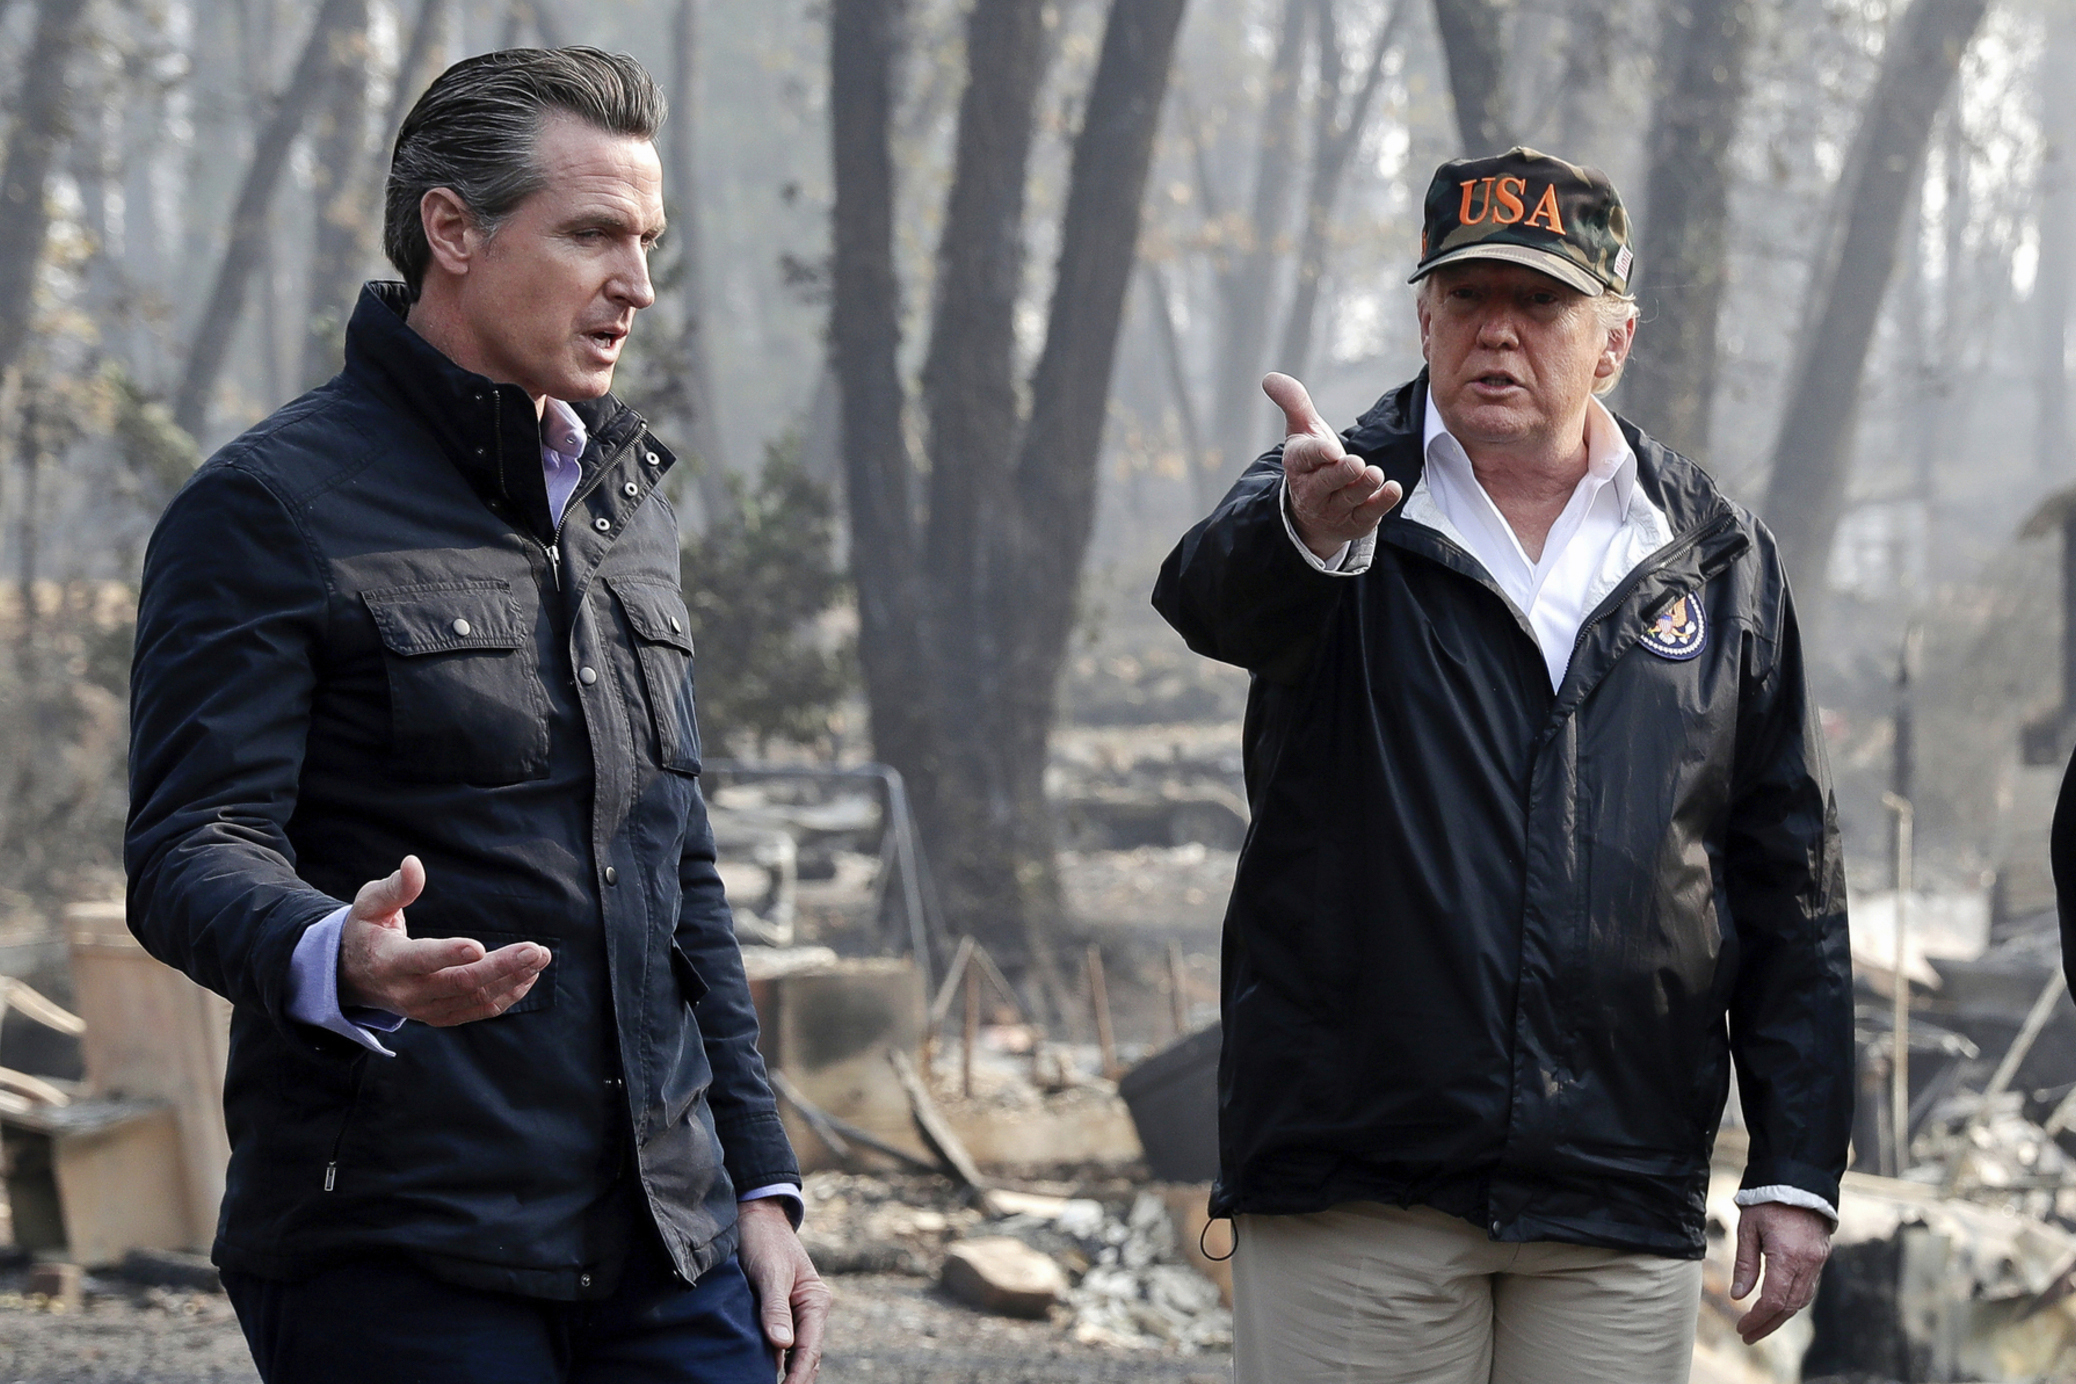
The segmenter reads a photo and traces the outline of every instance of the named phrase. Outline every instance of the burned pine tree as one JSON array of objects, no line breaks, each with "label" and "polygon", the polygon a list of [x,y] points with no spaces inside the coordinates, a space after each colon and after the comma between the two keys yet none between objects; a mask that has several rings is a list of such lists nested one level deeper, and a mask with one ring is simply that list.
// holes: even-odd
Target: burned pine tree
[{"label": "burned pine tree", "polygon": [[919,513],[915,468],[901,424],[906,402],[898,368],[899,289],[893,259],[893,182],[889,127],[902,7],[898,0],[836,0],[831,13],[832,138],[836,188],[832,349],[840,382],[860,646],[877,753],[909,777],[950,920],[1011,962],[1045,964],[1045,937],[1062,912],[1043,777],[1059,681],[1094,516],[1102,426],[1155,135],[1184,0],[1113,0],[1073,156],[1045,344],[1029,383],[1029,413],[1017,416],[1012,327],[1021,272],[1023,194],[1044,45],[1037,3],[976,7],[969,19],[969,73],[940,265],[961,289],[942,288],[925,381],[930,473],[927,514]]},{"label": "burned pine tree", "polygon": [[1435,14],[1462,143],[1461,156],[1479,156],[1500,152],[1517,142],[1506,107],[1505,72],[1505,26],[1507,6],[1500,0],[1434,0]]},{"label": "burned pine tree", "polygon": [[1636,353],[1623,384],[1623,409],[1656,439],[1705,463],[1717,368],[1718,319],[1727,277],[1728,194],[1733,175],[1731,153],[1746,90],[1745,68],[1755,24],[1756,0],[1669,0],[1664,10],[1636,291],[1642,319],[1650,325],[1647,348]]},{"label": "burned pine tree", "polygon": [[1804,592],[1820,591],[1844,501],[1861,378],[1897,253],[1899,226],[1921,175],[1932,126],[1988,5],[1988,0],[1915,0],[1892,26],[1875,85],[1866,103],[1835,204],[1840,218],[1826,253],[1819,255],[1808,295],[1810,311],[1799,340],[1762,511],[1773,528],[1789,575]]},{"label": "burned pine tree", "polygon": [[0,171],[0,375],[13,368],[29,335],[35,277],[45,251],[50,222],[47,184],[57,149],[67,134],[70,59],[82,40],[83,6],[76,0],[38,0],[33,38],[25,60],[16,122],[8,143],[4,171]]},{"label": "burned pine tree", "polygon": [[324,0],[293,72],[277,100],[273,113],[258,133],[231,219],[228,238],[203,309],[193,331],[188,358],[174,397],[174,418],[192,435],[200,438],[206,430],[209,403],[226,362],[267,237],[269,212],[293,144],[309,116],[326,96],[334,43],[350,32],[358,14],[365,23],[366,0]]}]

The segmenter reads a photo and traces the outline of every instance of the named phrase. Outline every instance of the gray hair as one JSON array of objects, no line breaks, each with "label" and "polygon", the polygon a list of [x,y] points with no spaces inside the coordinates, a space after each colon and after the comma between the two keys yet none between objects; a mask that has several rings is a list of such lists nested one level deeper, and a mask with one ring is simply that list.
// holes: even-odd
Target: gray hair
[{"label": "gray hair", "polygon": [[[1618,294],[1610,290],[1599,295],[1585,298],[1588,310],[1592,312],[1603,330],[1612,333],[1637,317],[1639,310],[1637,299],[1631,295]],[[1433,294],[1437,286],[1438,276],[1431,274],[1421,278],[1416,285],[1416,303],[1431,310]],[[1596,396],[1609,394],[1620,382],[1628,362],[1626,357],[1608,379],[1596,381],[1593,391]]]},{"label": "gray hair", "polygon": [[438,187],[454,191],[478,226],[489,234],[545,181],[534,156],[541,125],[552,112],[567,113],[611,134],[653,141],[666,117],[666,103],[652,77],[637,60],[585,46],[553,49],[508,49],[465,59],[444,71],[419,99],[401,125],[393,153],[385,196],[384,250],[416,297],[432,256],[419,211],[425,194]]}]

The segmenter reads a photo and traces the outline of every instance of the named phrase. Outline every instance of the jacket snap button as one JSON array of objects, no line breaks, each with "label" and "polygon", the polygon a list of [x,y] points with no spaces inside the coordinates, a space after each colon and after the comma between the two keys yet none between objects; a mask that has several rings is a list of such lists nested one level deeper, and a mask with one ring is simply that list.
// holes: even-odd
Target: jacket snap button
[{"label": "jacket snap button", "polygon": [[468,637],[472,631],[472,627],[469,621],[464,618],[456,618],[452,624],[452,629],[455,635],[462,637]]},{"label": "jacket snap button", "polygon": [[637,497],[639,493],[639,488],[637,483],[629,482],[623,485],[623,493],[630,498]]},{"label": "jacket snap button", "polygon": [[674,632],[682,633],[682,629],[681,622],[673,616],[668,618],[670,626]]},{"label": "jacket snap button", "polygon": [[578,675],[580,682],[588,686],[596,683],[598,675],[594,668],[586,666],[580,669]]},{"label": "jacket snap button", "polygon": [[617,871],[615,867],[607,866],[604,871],[604,881],[609,886],[617,884]]},{"label": "jacket snap button", "polygon": [[480,456],[478,457],[485,455],[486,449],[480,446],[479,446],[474,449],[475,455]]},{"label": "jacket snap button", "polygon": [[655,466],[660,465],[660,457],[656,452],[652,451],[645,452],[645,460],[648,465]]},{"label": "jacket snap button", "polygon": [[603,517],[594,520],[594,528],[601,533],[609,531],[612,526],[610,520]]},{"label": "jacket snap button", "polygon": [[579,1286],[585,1288],[591,1287],[592,1277],[589,1273],[579,1275]]}]

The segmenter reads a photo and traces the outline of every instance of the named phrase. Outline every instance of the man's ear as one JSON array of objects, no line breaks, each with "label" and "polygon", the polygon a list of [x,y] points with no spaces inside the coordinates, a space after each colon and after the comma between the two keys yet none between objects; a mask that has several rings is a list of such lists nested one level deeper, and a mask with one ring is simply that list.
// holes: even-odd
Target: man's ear
[{"label": "man's ear", "polygon": [[432,262],[445,272],[455,276],[465,275],[475,253],[480,247],[480,240],[474,236],[475,222],[461,198],[450,188],[436,187],[427,191],[421,199],[420,209],[421,221],[430,249]]},{"label": "man's ear", "polygon": [[1631,316],[1620,327],[1609,329],[1605,346],[1595,370],[1595,378],[1607,379],[1621,369],[1631,351],[1636,328],[1637,317]]}]

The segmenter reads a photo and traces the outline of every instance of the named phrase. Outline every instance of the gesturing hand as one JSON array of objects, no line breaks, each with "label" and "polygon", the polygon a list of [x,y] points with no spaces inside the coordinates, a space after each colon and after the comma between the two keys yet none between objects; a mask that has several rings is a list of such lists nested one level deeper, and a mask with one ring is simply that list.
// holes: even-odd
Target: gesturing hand
[{"label": "gesturing hand", "polygon": [[1738,1240],[1730,1294],[1733,1301],[1741,1300],[1759,1285],[1762,1259],[1764,1266],[1764,1290],[1736,1325],[1744,1343],[1752,1344],[1775,1331],[1813,1298],[1822,1266],[1830,1253],[1830,1232],[1826,1218],[1814,1211],[1777,1202],[1763,1202],[1740,1210]]},{"label": "gesturing hand", "polygon": [[532,942],[515,943],[487,953],[482,943],[470,938],[415,939],[408,936],[403,910],[420,896],[427,876],[417,856],[406,856],[395,873],[362,886],[342,927],[338,971],[341,1004],[376,1008],[436,1026],[452,1026],[501,1014],[525,995],[552,958],[548,948]]},{"label": "gesturing hand", "polygon": [[1303,385],[1291,376],[1271,372],[1263,381],[1263,390],[1285,414],[1288,435],[1282,456],[1293,527],[1306,546],[1324,561],[1343,546],[1370,534],[1403,496],[1398,482],[1386,480],[1382,471],[1348,454],[1336,433],[1321,419]]}]

